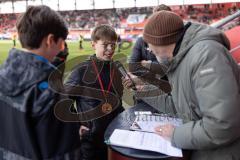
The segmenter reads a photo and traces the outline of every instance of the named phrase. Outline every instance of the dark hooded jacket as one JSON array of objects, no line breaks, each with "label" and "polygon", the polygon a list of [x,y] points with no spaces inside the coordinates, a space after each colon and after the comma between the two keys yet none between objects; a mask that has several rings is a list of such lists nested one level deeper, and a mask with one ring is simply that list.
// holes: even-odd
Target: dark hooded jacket
[{"label": "dark hooded jacket", "polygon": [[[101,89],[97,74],[93,64],[93,60],[96,65],[98,72],[99,73],[103,83],[104,90],[107,90],[108,86],[110,82],[110,75],[114,69],[114,74],[112,78],[112,85],[110,88],[109,92],[115,95],[116,101],[115,106],[113,106],[114,110],[111,113],[100,116],[93,117],[88,120],[85,125],[90,128],[90,131],[84,134],[82,138],[81,145],[82,143],[81,150],[82,158],[89,160],[98,160],[98,159],[102,160],[106,159],[107,153],[107,146],[104,142],[104,133],[107,127],[116,116],[124,110],[122,106],[122,102],[121,101],[123,93],[123,87],[121,79],[121,75],[115,65],[113,61],[102,61],[97,59],[95,55],[93,55],[87,61],[80,64],[74,69],[69,78],[66,85],[77,86],[83,86],[82,96],[76,96],[72,98],[76,100],[77,108],[82,112],[92,111],[94,109],[103,101],[105,101],[104,98],[94,98],[99,96],[102,97],[103,93],[102,94]],[[90,93],[88,97],[85,96],[89,93],[89,88],[97,90]],[[98,112],[93,112],[93,114],[98,115]]]},{"label": "dark hooded jacket", "polygon": [[49,75],[55,68],[44,58],[36,55],[15,49],[12,49],[7,59],[0,69],[0,150],[0,160],[6,160],[19,159],[23,160],[28,159],[63,159],[67,158],[72,160],[74,159],[78,159],[76,155],[80,144],[79,136],[78,132],[79,128],[79,124],[75,123],[65,123],[57,119],[54,114],[54,107],[60,96],[51,90],[48,86],[48,79]]}]

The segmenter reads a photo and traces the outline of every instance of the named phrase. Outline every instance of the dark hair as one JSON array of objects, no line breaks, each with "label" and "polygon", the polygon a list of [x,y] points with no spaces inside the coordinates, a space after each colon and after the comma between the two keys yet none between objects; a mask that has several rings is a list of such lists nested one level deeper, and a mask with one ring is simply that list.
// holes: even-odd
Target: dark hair
[{"label": "dark hair", "polygon": [[172,11],[170,7],[164,4],[160,4],[162,5],[159,5],[153,8],[153,13],[164,10],[167,11]]},{"label": "dark hair", "polygon": [[94,29],[92,32],[91,37],[92,41],[97,42],[95,41],[101,40],[116,41],[117,41],[117,35],[114,29],[114,28],[111,27],[111,26],[104,24],[102,25],[100,25],[95,28]]},{"label": "dark hair", "polygon": [[28,7],[27,11],[21,15],[18,19],[17,24],[17,29],[20,41],[21,44],[23,48],[35,49],[39,48],[41,44],[43,39],[50,34],[54,34],[54,39],[56,43],[59,38],[67,39],[66,38],[68,34],[68,29],[65,22],[59,14],[47,6],[42,5],[40,6],[32,6]]}]

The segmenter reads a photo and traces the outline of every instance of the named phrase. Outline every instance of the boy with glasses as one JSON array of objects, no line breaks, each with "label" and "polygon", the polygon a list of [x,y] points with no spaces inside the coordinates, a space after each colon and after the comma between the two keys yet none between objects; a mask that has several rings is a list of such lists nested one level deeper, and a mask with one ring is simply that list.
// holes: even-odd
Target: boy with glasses
[{"label": "boy with glasses", "polygon": [[[85,87],[83,91],[83,96],[73,97],[76,101],[77,109],[83,112],[83,116],[92,111],[92,115],[96,117],[90,118],[86,125],[81,126],[80,130],[81,142],[81,155],[82,160],[107,160],[107,146],[104,142],[104,133],[106,129],[109,124],[118,114],[124,110],[122,106],[121,100],[123,93],[123,88],[121,80],[119,80],[121,76],[112,59],[116,47],[117,35],[113,28],[107,25],[100,25],[93,30],[91,38],[92,40],[92,46],[95,50],[95,54],[90,57],[87,61],[80,64],[72,73],[67,83],[72,86],[81,86]],[[89,97],[89,92],[88,88],[96,89],[96,92],[91,92],[91,97]],[[115,97],[116,99],[113,103],[110,97]],[[99,96],[103,98],[95,98]]]}]

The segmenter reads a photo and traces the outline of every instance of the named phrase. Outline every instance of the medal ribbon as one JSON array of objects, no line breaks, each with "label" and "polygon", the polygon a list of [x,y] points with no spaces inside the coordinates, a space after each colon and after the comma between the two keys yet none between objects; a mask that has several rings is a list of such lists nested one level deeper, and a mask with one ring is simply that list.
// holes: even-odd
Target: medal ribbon
[{"label": "medal ribbon", "polygon": [[[106,102],[107,100],[107,96],[105,92],[102,80],[100,76],[100,74],[97,68],[96,64],[94,60],[92,60],[93,66],[97,75],[97,76],[101,89],[102,92],[104,97],[105,97]],[[111,88],[113,82],[114,70],[113,68],[111,72],[111,64],[110,66],[110,81],[108,85],[107,91],[109,92]]]}]

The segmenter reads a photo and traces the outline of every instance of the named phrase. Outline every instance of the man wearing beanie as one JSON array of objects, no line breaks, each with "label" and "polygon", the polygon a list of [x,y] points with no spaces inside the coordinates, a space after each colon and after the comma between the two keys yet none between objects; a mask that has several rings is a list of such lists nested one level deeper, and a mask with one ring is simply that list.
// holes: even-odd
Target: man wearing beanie
[{"label": "man wearing beanie", "polygon": [[184,124],[180,126],[166,125],[155,127],[156,133],[172,142],[173,146],[191,151],[191,160],[233,160],[240,159],[240,115],[240,81],[238,67],[236,63],[231,56],[228,50],[230,48],[229,41],[222,32],[209,26],[199,24],[191,23],[184,24],[181,18],[173,12],[167,11],[160,11],[152,15],[149,19],[144,29],[143,37],[144,41],[148,43],[149,47],[157,58],[158,62],[164,64],[167,68],[166,74],[172,87],[171,93],[164,95],[168,105],[160,104],[158,109],[163,112],[163,108],[173,108],[174,114],[183,119]]}]

